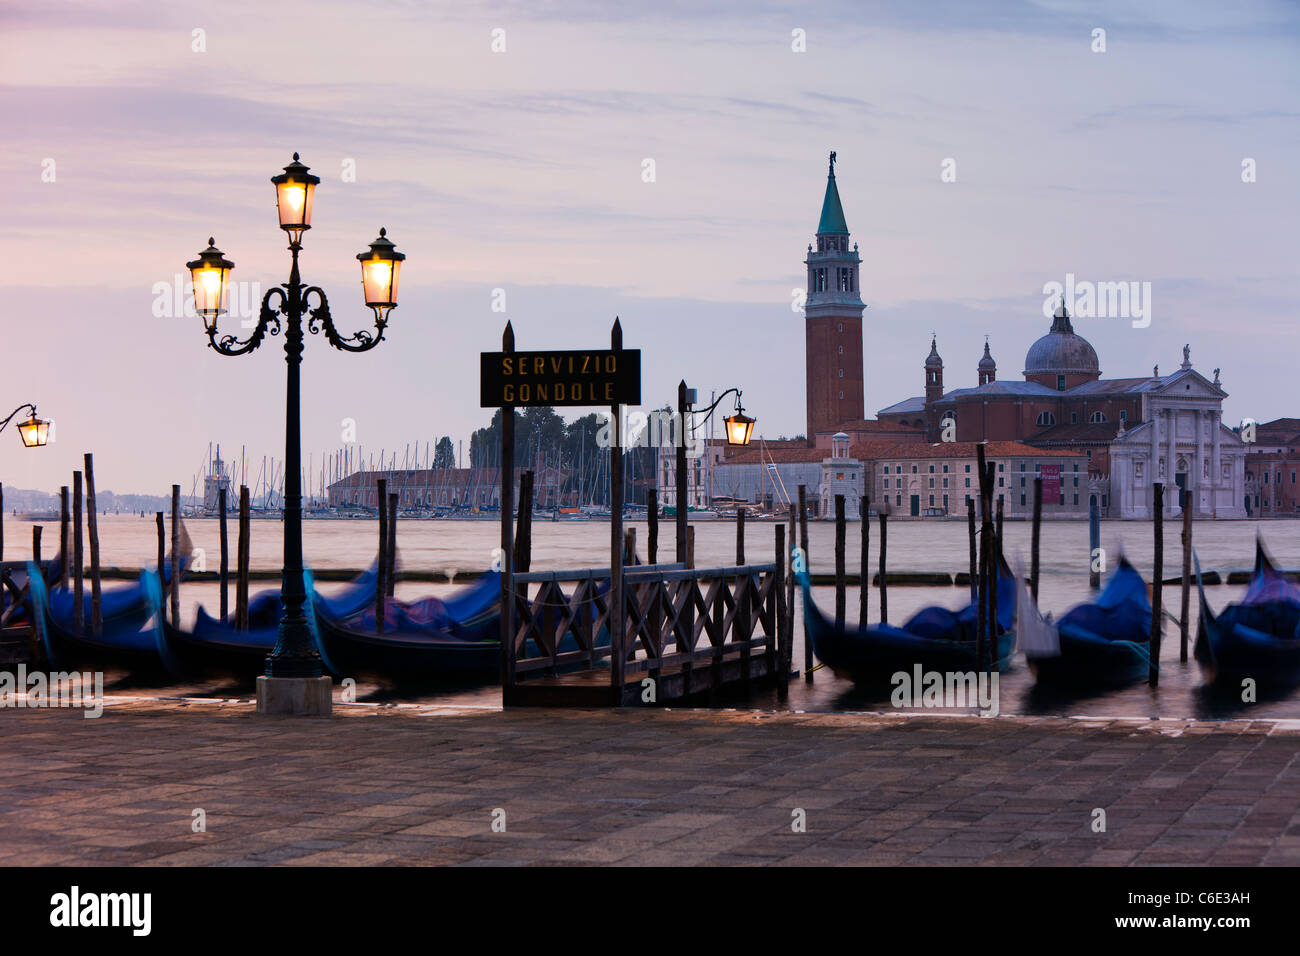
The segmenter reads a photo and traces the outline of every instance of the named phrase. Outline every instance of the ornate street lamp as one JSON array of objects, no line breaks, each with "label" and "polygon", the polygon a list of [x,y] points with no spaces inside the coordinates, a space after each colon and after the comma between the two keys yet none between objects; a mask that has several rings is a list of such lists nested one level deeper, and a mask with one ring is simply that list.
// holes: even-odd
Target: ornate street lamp
[{"label": "ornate street lamp", "polygon": [[[745,415],[740,403],[741,391],[736,388],[729,388],[718,396],[703,413],[704,417],[698,424],[702,426],[708,422],[722,400],[728,395],[734,393],[736,397],[735,412],[724,419],[728,444],[734,446],[743,446],[748,444],[756,420]],[[676,561],[686,562],[687,520],[687,473],[685,440],[678,443],[676,451],[676,534],[677,540]],[[692,435],[697,427],[694,417],[693,402],[694,390],[688,389],[683,379],[678,385],[678,412],[681,417],[683,437],[689,416]]]},{"label": "ornate street lamp", "polygon": [[734,446],[748,446],[756,419],[746,416],[740,403],[738,393],[735,413],[724,418],[728,444]]},{"label": "ornate street lamp", "polygon": [[732,415],[724,417],[727,443],[732,446],[748,446],[756,419],[745,415],[740,399],[742,394],[740,390],[735,388],[730,388],[722,393],[703,413],[704,417],[698,424],[706,424],[720,403],[728,394],[735,393],[735,409]]},{"label": "ornate street lamp", "polygon": [[29,417],[17,425],[21,440],[23,445],[29,448],[46,446],[48,439],[49,421],[37,418],[35,405],[27,402],[17,407],[8,417],[0,421],[0,432],[4,429],[17,414],[25,409],[30,411]]},{"label": "ornate street lamp", "polygon": [[[315,186],[320,182],[294,153],[293,162],[270,181],[275,185],[280,227],[289,234],[292,260],[288,282],[267,291],[262,301],[259,321],[246,341],[217,331],[218,317],[227,311],[229,277],[234,266],[211,241],[195,261],[188,263],[193,279],[196,310],[204,319],[210,347],[224,356],[244,355],[257,349],[267,334],[279,335],[282,316],[287,322],[284,345],[288,370],[284,505],[284,560],[281,589],[283,612],[274,649],[266,663],[265,678],[321,678],[322,666],[304,610],[306,602],[302,549],[300,414],[300,368],[304,342],[303,319],[312,335],[323,331],[330,346],[349,352],[363,352],[375,347],[383,338],[389,312],[396,307],[398,277],[403,256],[386,237],[385,231],[357,258],[361,261],[365,302],[375,312],[375,331],[361,330],[348,337],[341,336],[333,322],[324,290],[300,282],[299,263],[302,234],[310,228]],[[263,695],[259,680],[259,705],[266,702]]]}]

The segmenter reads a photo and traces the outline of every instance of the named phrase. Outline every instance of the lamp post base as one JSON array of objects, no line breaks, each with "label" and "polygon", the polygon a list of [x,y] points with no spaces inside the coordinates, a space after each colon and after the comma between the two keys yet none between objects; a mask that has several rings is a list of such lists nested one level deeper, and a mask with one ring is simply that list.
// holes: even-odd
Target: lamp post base
[{"label": "lamp post base", "polygon": [[258,676],[257,681],[257,713],[262,714],[280,714],[310,716],[329,716],[332,711],[332,680],[329,676],[296,678]]}]

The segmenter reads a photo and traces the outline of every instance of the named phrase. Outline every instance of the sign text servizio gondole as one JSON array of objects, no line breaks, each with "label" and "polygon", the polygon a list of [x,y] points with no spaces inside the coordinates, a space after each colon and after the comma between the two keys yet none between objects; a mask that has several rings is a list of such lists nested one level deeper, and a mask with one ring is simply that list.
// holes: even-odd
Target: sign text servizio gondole
[{"label": "sign text servizio gondole", "polygon": [[640,349],[622,350],[481,352],[481,408],[502,407],[639,405],[641,400]]}]

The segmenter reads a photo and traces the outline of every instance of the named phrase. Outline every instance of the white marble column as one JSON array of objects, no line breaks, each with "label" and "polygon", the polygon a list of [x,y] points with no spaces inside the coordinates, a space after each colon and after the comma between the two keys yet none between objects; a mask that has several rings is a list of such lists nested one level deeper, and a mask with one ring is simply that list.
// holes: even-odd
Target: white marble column
[{"label": "white marble column", "polygon": [[[1176,476],[1177,440],[1176,436],[1178,412],[1177,408],[1170,408],[1168,412],[1169,421],[1168,428],[1168,434],[1166,472],[1168,483],[1166,487],[1165,502],[1166,513],[1170,513],[1175,506],[1177,498],[1177,487],[1175,481]],[[1170,488],[1174,489],[1171,495]]]}]

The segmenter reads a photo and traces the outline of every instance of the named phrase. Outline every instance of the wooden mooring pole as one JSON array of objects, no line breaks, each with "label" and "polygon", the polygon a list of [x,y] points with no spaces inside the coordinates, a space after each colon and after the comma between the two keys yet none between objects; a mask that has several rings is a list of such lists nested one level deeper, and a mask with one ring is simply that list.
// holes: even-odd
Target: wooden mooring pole
[{"label": "wooden mooring pole", "polygon": [[1163,555],[1163,483],[1157,481],[1153,486],[1154,549],[1154,565],[1152,585],[1152,619],[1150,641],[1149,687],[1158,687],[1158,665],[1161,645],[1162,619]]},{"label": "wooden mooring pole", "polygon": [[1034,600],[1037,601],[1038,595],[1040,567],[1040,539],[1042,508],[1042,479],[1040,475],[1034,477],[1033,488],[1034,499],[1032,521],[1030,589]]},{"label": "wooden mooring pole", "polygon": [[1188,659],[1189,634],[1190,588],[1192,561],[1192,516],[1191,493],[1186,491],[1183,495],[1182,561],[1181,600],[1179,626],[1180,624],[1180,662],[1186,663]]},{"label": "wooden mooring pole", "polygon": [[90,552],[91,604],[91,633],[97,637],[101,636],[103,628],[100,556],[99,540],[97,526],[97,507],[92,454],[86,452],[84,459],[86,490],[87,527]]},{"label": "wooden mooring pole", "polygon": [[777,662],[778,694],[783,699],[787,691],[790,672],[789,666],[792,650],[792,620],[787,602],[786,581],[787,570],[786,563],[786,529],[784,524],[777,522],[774,531],[774,543],[776,574],[774,586],[776,596],[777,620],[777,641],[778,645]]},{"label": "wooden mooring pole", "polygon": [[534,497],[534,472],[530,470],[520,473],[519,498],[517,509],[514,561],[515,573],[528,573],[531,565],[531,532]]},{"label": "wooden mooring pole", "polygon": [[736,566],[745,566],[745,508],[742,506],[737,508],[736,515]]},{"label": "wooden mooring pole", "polygon": [[845,499],[842,494],[834,496],[835,519],[835,611],[837,628],[843,628],[846,614],[846,569],[845,565],[846,533]]},{"label": "wooden mooring pole", "polygon": [[869,567],[870,517],[870,495],[864,495],[861,499],[860,507],[861,529],[859,627],[865,627],[868,622],[870,576]]},{"label": "wooden mooring pole", "polygon": [[[162,510],[155,513],[156,526],[157,570],[159,586],[166,593],[164,585],[166,570],[166,539],[165,514]],[[165,623],[167,620],[167,603],[165,599],[161,602],[160,615]],[[172,622],[175,627],[177,622]]]},{"label": "wooden mooring pole", "polygon": [[383,478],[378,478],[376,496],[379,540],[378,544],[377,575],[375,603],[376,633],[384,633],[385,603],[387,593],[388,553],[388,533],[387,480]]},{"label": "wooden mooring pole", "polygon": [[72,569],[73,573],[74,595],[73,622],[74,634],[84,635],[84,566],[83,537],[83,497],[82,474],[79,470],[73,474],[73,532],[74,536]]},{"label": "wooden mooring pole", "polygon": [[[60,532],[59,555],[59,576],[66,581],[71,567],[70,540],[71,517],[70,506],[70,490],[68,486],[60,486]],[[0,514],[2,514],[2,504],[0,504]]]},{"label": "wooden mooring pole", "polygon": [[241,486],[237,533],[236,612],[236,626],[245,632],[249,626],[249,587],[251,544],[250,511],[250,494],[247,486]]},{"label": "wooden mooring pole", "polygon": [[33,525],[32,530],[32,544],[33,560],[43,575],[43,569],[41,565],[42,558],[41,553],[41,548],[42,526],[38,525]]},{"label": "wooden mooring pole", "polygon": [[988,644],[988,543],[991,536],[989,532],[988,472],[986,464],[984,444],[976,444],[980,522],[976,628],[976,662],[979,669],[984,670]]},{"label": "wooden mooring pole", "polygon": [[[800,545],[806,571],[811,577],[811,565],[808,550],[808,533],[806,495],[806,485],[800,484],[798,488],[798,499],[800,539]],[[806,682],[812,682],[813,655],[811,637],[805,618],[803,633],[803,650],[804,674]]]},{"label": "wooden mooring pole", "polygon": [[888,624],[887,581],[887,509],[882,507],[879,512],[879,530],[880,541],[878,559],[878,587],[880,599],[880,624]]},{"label": "wooden mooring pole", "polygon": [[791,559],[788,563],[789,573],[786,580],[786,604],[790,630],[788,649],[790,656],[787,660],[787,669],[792,666],[794,639],[793,635],[794,625],[796,583],[792,555],[796,542],[796,517],[793,504],[791,504],[788,517],[788,531],[786,537],[786,556]]},{"label": "wooden mooring pole", "polygon": [[179,595],[180,581],[180,506],[181,489],[179,484],[173,484],[172,489],[170,576],[170,614],[173,625],[179,627],[180,617],[180,599]]},{"label": "wooden mooring pole", "polygon": [[226,487],[219,487],[218,493],[220,565],[219,571],[220,589],[219,600],[220,618],[223,622],[227,619],[229,609],[228,604],[229,562],[227,517],[227,491]]},{"label": "wooden mooring pole", "polygon": [[975,500],[973,496],[967,499],[967,516],[969,547],[969,580],[972,604],[978,599],[978,582],[977,543],[975,507]]},{"label": "wooden mooring pole", "polygon": [[1099,507],[1095,498],[1090,497],[1089,506],[1089,588],[1094,589],[1100,589],[1101,577],[1099,558],[1100,538],[1100,522]]},{"label": "wooden mooring pole", "polygon": [[399,495],[393,491],[388,493],[388,513],[386,551],[387,572],[385,579],[387,597],[393,597],[395,592],[396,560],[396,541]]},{"label": "wooden mooring pole", "polygon": [[649,492],[647,511],[648,534],[647,539],[648,563],[652,565],[657,564],[658,536],[658,487],[650,487]]},{"label": "wooden mooring pole", "polygon": [[690,415],[687,400],[688,389],[684,379],[679,382],[677,406],[680,421],[679,438],[675,451],[675,490],[676,508],[675,517],[676,539],[676,562],[681,563],[687,561],[686,540],[688,521],[687,462],[686,451],[686,435],[690,427]]}]

